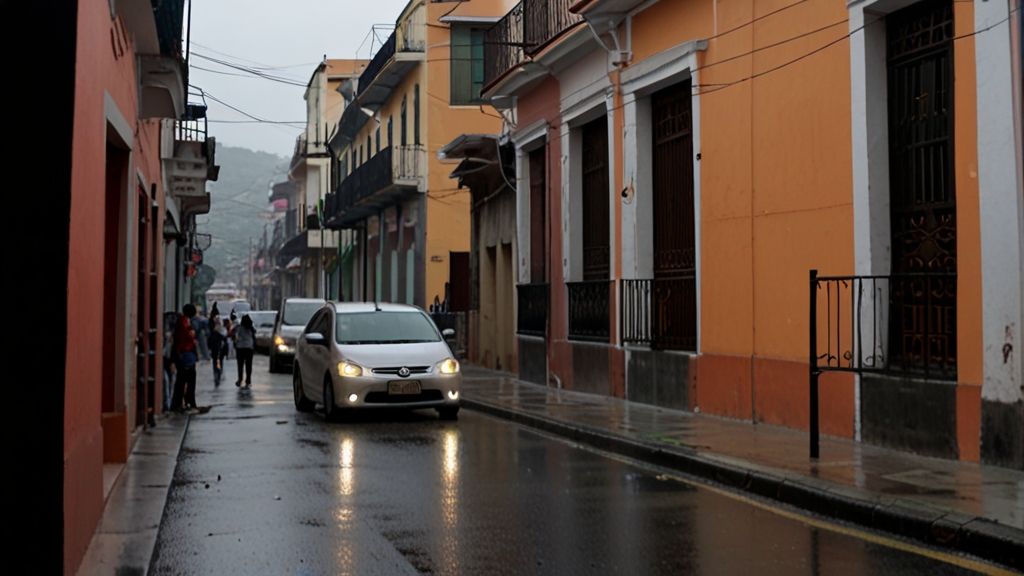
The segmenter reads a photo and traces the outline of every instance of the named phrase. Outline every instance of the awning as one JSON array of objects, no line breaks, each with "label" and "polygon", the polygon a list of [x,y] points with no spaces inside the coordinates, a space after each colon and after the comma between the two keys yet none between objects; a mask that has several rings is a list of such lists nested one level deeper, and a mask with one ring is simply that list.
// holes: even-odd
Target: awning
[{"label": "awning", "polygon": [[461,134],[439,150],[437,154],[438,160],[443,161],[463,160],[472,158],[482,162],[496,163],[499,139],[499,135],[487,134]]},{"label": "awning", "polygon": [[450,173],[449,178],[459,178],[460,187],[465,184],[462,177],[487,170],[499,170],[502,164],[505,164],[506,181],[514,172],[514,163],[512,149],[509,143],[502,143],[503,136],[488,134],[463,134],[458,136],[438,151],[437,156],[439,162],[461,160],[458,166]]},{"label": "awning", "polygon": [[299,268],[301,265],[301,257],[293,257],[288,263],[285,268],[289,270]]}]

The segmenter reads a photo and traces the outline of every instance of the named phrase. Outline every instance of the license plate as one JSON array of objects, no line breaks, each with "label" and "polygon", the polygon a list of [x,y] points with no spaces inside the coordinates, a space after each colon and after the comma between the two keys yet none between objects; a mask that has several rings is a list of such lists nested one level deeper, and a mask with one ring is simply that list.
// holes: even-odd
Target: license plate
[{"label": "license plate", "polygon": [[401,380],[397,381],[388,381],[388,395],[416,395],[421,393],[421,383],[417,380]]}]

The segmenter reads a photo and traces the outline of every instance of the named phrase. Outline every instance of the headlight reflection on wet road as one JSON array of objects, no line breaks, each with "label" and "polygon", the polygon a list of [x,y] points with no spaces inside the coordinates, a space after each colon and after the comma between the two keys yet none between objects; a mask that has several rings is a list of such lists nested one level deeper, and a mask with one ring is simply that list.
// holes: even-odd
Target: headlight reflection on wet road
[{"label": "headlight reflection on wet road", "polygon": [[459,544],[458,531],[459,509],[459,430],[450,429],[445,431],[443,442],[443,465],[442,472],[441,511],[444,527],[443,550],[444,574],[459,574]]}]

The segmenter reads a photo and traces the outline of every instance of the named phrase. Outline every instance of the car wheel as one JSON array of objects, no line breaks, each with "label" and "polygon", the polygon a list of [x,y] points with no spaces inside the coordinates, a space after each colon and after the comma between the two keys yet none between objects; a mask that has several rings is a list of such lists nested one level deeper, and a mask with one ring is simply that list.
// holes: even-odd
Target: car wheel
[{"label": "car wheel", "polygon": [[446,406],[437,408],[438,413],[441,420],[457,420],[458,418],[459,406]]},{"label": "car wheel", "polygon": [[334,392],[332,382],[329,376],[325,377],[323,394],[324,406],[324,413],[326,421],[334,422],[340,420],[341,411],[335,404]]},{"label": "car wheel", "polygon": [[315,408],[315,403],[307,398],[304,393],[301,382],[301,377],[298,369],[296,368],[293,375],[293,389],[295,406],[298,412],[310,412]]}]

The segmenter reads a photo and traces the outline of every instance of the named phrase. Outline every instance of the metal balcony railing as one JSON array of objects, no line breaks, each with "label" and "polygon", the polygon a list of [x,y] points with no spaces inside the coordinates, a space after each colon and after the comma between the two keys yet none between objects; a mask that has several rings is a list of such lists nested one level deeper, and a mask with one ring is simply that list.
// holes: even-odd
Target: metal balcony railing
[{"label": "metal balcony railing", "polygon": [[621,309],[622,337],[624,343],[648,344],[654,349],[695,351],[696,347],[696,278],[659,278],[655,279],[622,279],[621,284]]},{"label": "metal balcony railing", "polygon": [[577,0],[523,0],[523,36],[527,53],[532,55],[538,52],[563,33],[583,21],[583,17],[572,13],[568,9]]},{"label": "metal balcony railing", "polygon": [[523,56],[523,3],[519,2],[511,10],[484,33],[484,86],[488,85],[508,70],[522,62]]},{"label": "metal balcony railing", "polygon": [[517,326],[517,335],[545,336],[549,309],[549,301],[550,287],[548,283],[539,284],[517,284],[517,301],[518,305]]},{"label": "metal balcony railing", "polygon": [[353,206],[394,185],[413,185],[412,181],[417,181],[425,176],[426,162],[425,148],[421,145],[394,146],[383,148],[366,162],[341,181],[334,193],[328,194],[325,199],[325,220],[329,220]]},{"label": "metal balcony railing", "polygon": [[572,340],[583,340],[599,342],[608,342],[610,334],[610,296],[612,285],[610,280],[592,280],[594,281],[570,282],[566,283],[568,294],[568,337]]},{"label": "metal balcony railing", "polygon": [[652,280],[644,280],[622,279],[621,284],[621,321],[622,339],[624,343],[645,344],[651,344],[653,333],[651,311]]},{"label": "metal balcony railing", "polygon": [[953,273],[912,273],[871,276],[818,277],[812,271],[811,284],[811,326],[817,337],[810,342],[814,368],[823,371],[873,372],[915,376],[933,379],[957,379],[956,305],[957,275]]},{"label": "metal balcony railing", "polygon": [[484,38],[484,86],[488,85],[512,68],[520,64],[526,55],[534,55],[566,32],[582,22],[584,18],[568,11],[574,0],[522,0],[486,32]]},{"label": "metal balcony railing", "polygon": [[957,273],[906,273],[881,275],[819,277],[816,270],[811,270],[809,292],[809,438],[811,458],[819,458],[819,376],[824,372],[876,373],[930,379],[957,380]]},{"label": "metal balcony railing", "polygon": [[370,61],[366,68],[361,74],[359,79],[358,90],[360,94],[371,84],[387,63],[393,58],[396,48],[396,30],[388,38]]},{"label": "metal balcony railing", "polygon": [[207,118],[206,116],[207,106],[199,104],[188,104],[182,119],[176,123],[177,127],[176,139],[180,141],[190,141],[205,142],[207,139]]}]

